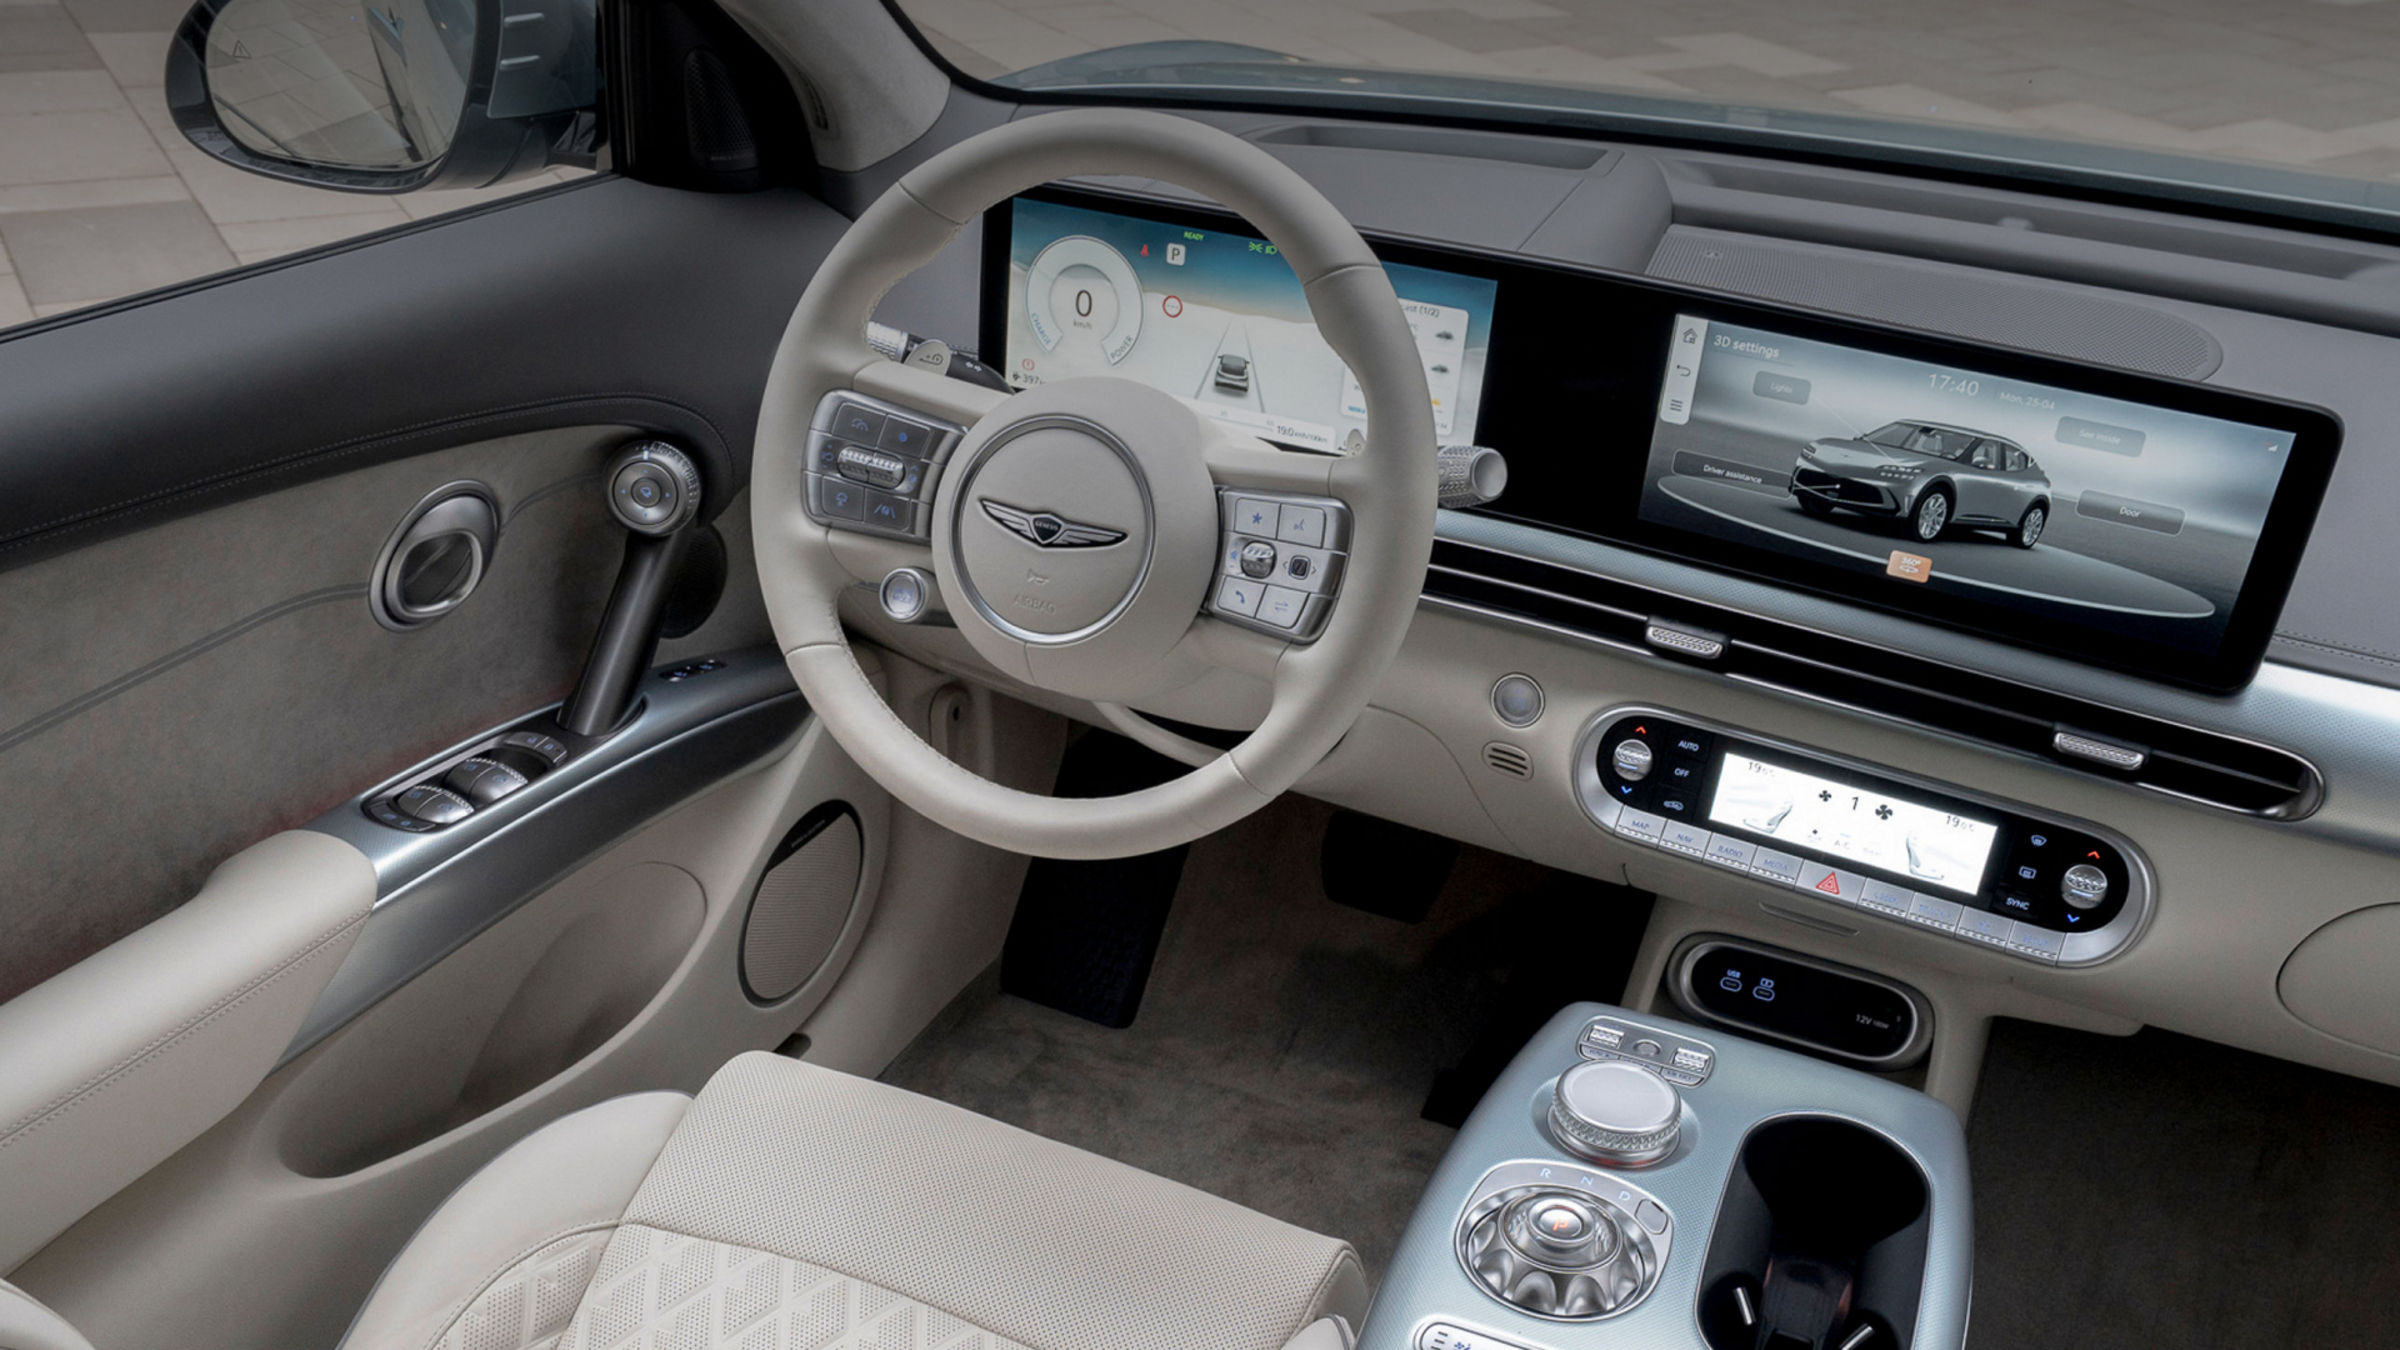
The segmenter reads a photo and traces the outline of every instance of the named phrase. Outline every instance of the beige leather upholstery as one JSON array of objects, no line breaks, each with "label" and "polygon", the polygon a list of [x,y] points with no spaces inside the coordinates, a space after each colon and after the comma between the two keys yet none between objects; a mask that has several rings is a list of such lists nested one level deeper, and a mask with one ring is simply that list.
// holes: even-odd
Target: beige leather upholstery
[{"label": "beige leather upholstery", "polygon": [[344,1342],[346,1350],[651,1350],[792,1345],[937,1350],[1276,1350],[1307,1329],[1313,1346],[1340,1350],[1367,1302],[1364,1275],[1350,1247],[1180,1185],[901,1090],[764,1053],[736,1058],[692,1102],[666,1093],[619,1099],[564,1119],[520,1143],[453,1195],[392,1266]]},{"label": "beige leather upholstery", "polygon": [[88,1340],[49,1308],[7,1281],[0,1281],[0,1350],[94,1350]]},{"label": "beige leather upholstery", "polygon": [[374,869],[357,849],[330,836],[294,830],[266,839],[221,864],[195,898],[173,912],[0,1006],[0,1273],[12,1269],[79,1218],[224,1117],[263,1081],[347,951],[376,896]]}]

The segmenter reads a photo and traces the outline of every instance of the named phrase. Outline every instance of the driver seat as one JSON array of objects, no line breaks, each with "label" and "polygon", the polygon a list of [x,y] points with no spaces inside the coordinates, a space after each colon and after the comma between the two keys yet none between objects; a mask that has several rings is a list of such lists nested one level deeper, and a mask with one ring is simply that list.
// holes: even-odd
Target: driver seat
[{"label": "driver seat", "polygon": [[561,1119],[520,1141],[468,1181],[432,1215],[386,1271],[342,1343],[346,1350],[1121,1350],[1346,1350],[1369,1293],[1353,1249],[1230,1202],[930,1099],[766,1052],[731,1060],[695,1098],[662,1091],[618,1098]]}]

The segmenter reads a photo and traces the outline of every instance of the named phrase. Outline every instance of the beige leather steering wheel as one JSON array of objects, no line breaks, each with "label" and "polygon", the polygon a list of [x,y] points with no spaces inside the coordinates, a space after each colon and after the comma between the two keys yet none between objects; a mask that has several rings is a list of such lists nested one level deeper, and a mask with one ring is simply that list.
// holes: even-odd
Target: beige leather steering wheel
[{"label": "beige leather steering wheel", "polygon": [[[753,458],[752,515],[767,610],[797,683],[836,740],[894,796],[947,828],[1010,851],[1069,858],[1123,857],[1187,842],[1232,824],[1295,785],[1347,732],[1400,647],[1422,587],[1436,519],[1435,435],[1418,351],[1385,270],[1344,217],[1293,171],[1251,144],[1183,117],[1096,108],[1037,115],[962,141],[905,175],[855,222],[803,294],[772,363]],[[1201,192],[1241,214],[1272,242],[1303,284],[1316,325],[1362,387],[1372,438],[1367,449],[1340,457],[1287,452],[1233,432],[1151,387],[1115,377],[1079,377],[1006,397],[885,360],[867,348],[866,327],[876,301],[990,207],[1050,180],[1090,174],[1159,178]],[[958,629],[984,658],[1018,681],[1111,706],[1184,685],[1223,665],[1269,678],[1274,696],[1266,718],[1244,742],[1174,781],[1123,796],[1066,800],[1006,788],[965,770],[933,749],[887,707],[853,656],[835,608],[842,593],[897,566],[929,564]],[[946,416],[970,428],[938,480],[930,545],[830,529],[806,513],[804,449],[819,401],[847,389]],[[1351,518],[1348,566],[1318,639],[1302,645],[1202,615],[1219,573],[1219,488],[1338,498]],[[1103,546],[1042,549],[1003,524],[1012,508],[1094,523],[1124,537]]]}]

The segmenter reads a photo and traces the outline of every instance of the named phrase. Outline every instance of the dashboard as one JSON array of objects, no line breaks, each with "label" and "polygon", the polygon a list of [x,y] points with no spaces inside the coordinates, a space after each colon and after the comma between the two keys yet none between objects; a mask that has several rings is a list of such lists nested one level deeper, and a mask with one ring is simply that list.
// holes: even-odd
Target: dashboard
[{"label": "dashboard", "polygon": [[[2261,661],[2343,438],[2339,420],[2319,409],[1993,346],[1766,306],[1645,280],[1394,240],[1377,240],[1416,337],[1442,441],[1485,443],[1509,455],[1514,486],[1490,513],[1889,610],[2148,679],[2218,692],[2241,688]],[[1298,282],[1269,244],[1220,214],[1049,189],[1014,199],[985,221],[983,340],[1014,387],[1103,373],[1147,382],[1206,414],[1296,450],[1338,451],[1366,432],[1358,385],[1314,330]]]},{"label": "dashboard", "polygon": [[[1877,171],[1630,145],[1224,111],[1193,114],[1254,140],[1319,186],[1394,267],[1484,280],[1481,380],[1460,385],[1449,439],[1502,449],[1511,482],[1491,506],[1442,513],[1423,600],[1398,662],[1341,748],[1300,786],[1306,795],[1659,896],[1645,953],[1703,934],[1746,936],[1914,984],[1951,1023],[2008,1015],[2121,1034],[2145,1023],[2385,1081],[2400,1081],[2400,1031],[2382,994],[2400,947],[2383,937],[2400,837],[2400,608],[2388,603],[2400,461],[2385,443],[2400,419],[2400,309],[2328,278],[2400,261],[2400,248]],[[1071,217],[995,210],[944,264],[888,298],[889,321],[969,345],[995,368],[1032,356],[1030,266],[1050,232],[1093,235],[1126,257],[1149,309],[1135,351],[1176,289],[1156,229],[1256,239],[1210,204],[1159,183],[1047,187],[1022,198],[1145,223],[1118,236]],[[1838,508],[1819,521],[1772,474],[1797,478],[1804,449],[1906,421],[2020,449],[2053,489],[2030,551],[1988,504],[1918,547],[1904,518]],[[1965,568],[2019,566],[2108,525],[2123,544],[2095,560],[2204,597],[2212,611],[2137,631],[2062,582],[2035,598],[1974,584]],[[1656,779],[1610,813],[1599,796],[1627,708],[1721,737],[1670,841]],[[1137,711],[1223,745],[1265,715],[1269,671],[1146,696]],[[2068,902],[2063,872],[2019,887],[2034,833],[2101,850],[2114,917],[2094,920]],[[1908,868],[1908,838],[1874,811],[1960,833],[1932,840],[1972,872],[1979,823],[1993,826],[1973,896]],[[880,623],[871,600],[851,618],[891,647],[973,680],[991,674],[938,627]],[[1804,545],[1685,505],[1748,471]],[[1669,365],[1684,321],[1705,323],[1687,418],[1669,406]],[[1927,1089],[1962,1100],[1976,1067],[1941,1036],[1924,1064]],[[1780,854],[1860,878],[1856,900],[1760,871]],[[1934,560],[1924,579],[1890,574],[1893,551]],[[1749,454],[1718,420],[1773,445]],[[1789,792],[1794,808],[1779,822],[1762,798]],[[1034,699],[1088,723],[1092,708]]]}]

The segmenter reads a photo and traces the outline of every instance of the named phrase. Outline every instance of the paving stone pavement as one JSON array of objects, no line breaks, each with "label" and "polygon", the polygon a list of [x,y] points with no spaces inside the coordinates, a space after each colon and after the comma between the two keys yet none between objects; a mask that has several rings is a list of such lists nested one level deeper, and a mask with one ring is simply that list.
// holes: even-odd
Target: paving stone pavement
[{"label": "paving stone pavement", "polygon": [[[2267,163],[2377,180],[2400,178],[2400,0],[1677,0],[900,0],[942,51],[970,74],[987,76],[1120,43],[1193,38],[1249,43],[1323,62],[1562,82],[1703,99],[2006,128]],[[161,94],[166,45],[189,0],[0,0],[0,327],[390,226],[570,177],[559,171],[496,190],[360,196],[279,183],[222,166],[191,147],[173,126]]]},{"label": "paving stone pavement", "polygon": [[173,124],[161,91],[169,34],[190,5],[184,0],[0,0],[0,328],[561,181],[572,174],[556,170],[495,190],[427,192],[386,197],[341,193],[271,180],[227,167],[194,149]]}]

